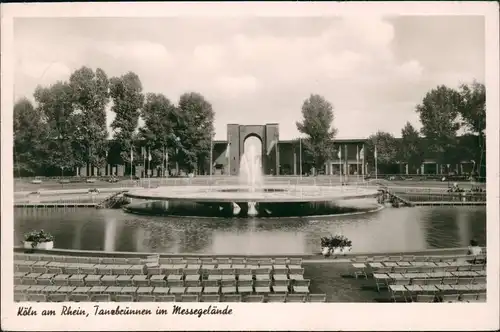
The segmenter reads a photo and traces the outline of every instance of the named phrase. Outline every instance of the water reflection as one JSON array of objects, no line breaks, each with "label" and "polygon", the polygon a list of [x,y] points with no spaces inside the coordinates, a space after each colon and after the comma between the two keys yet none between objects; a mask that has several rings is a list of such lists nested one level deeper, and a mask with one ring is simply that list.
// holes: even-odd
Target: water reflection
[{"label": "water reflection", "polygon": [[403,250],[418,250],[428,248],[459,247],[466,246],[471,237],[477,238],[481,244],[485,244],[486,232],[486,209],[482,207],[417,207],[397,209],[389,208],[375,213],[314,219],[291,218],[273,219],[229,219],[177,218],[130,215],[118,210],[100,210],[88,209],[66,210],[43,210],[15,209],[15,244],[20,245],[24,233],[33,229],[44,229],[55,235],[55,247],[91,250],[152,252],[177,253],[205,253],[242,254],[249,253],[262,254],[311,253],[319,251],[320,237],[330,234],[342,233],[353,241],[353,251],[359,252]]}]

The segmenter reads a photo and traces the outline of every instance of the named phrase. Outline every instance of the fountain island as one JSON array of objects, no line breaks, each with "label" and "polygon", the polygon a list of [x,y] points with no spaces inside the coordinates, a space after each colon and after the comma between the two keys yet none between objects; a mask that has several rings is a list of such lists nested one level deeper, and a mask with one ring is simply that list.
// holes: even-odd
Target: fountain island
[{"label": "fountain island", "polygon": [[287,184],[279,185],[266,185],[261,170],[261,157],[255,153],[255,148],[251,146],[242,156],[239,173],[238,184],[232,185],[219,184],[207,186],[165,186],[154,188],[133,190],[124,194],[132,202],[124,208],[127,212],[144,214],[190,216],[223,217],[279,217],[332,215],[376,210],[378,206],[376,198],[378,194],[378,190],[356,186],[320,186]]}]

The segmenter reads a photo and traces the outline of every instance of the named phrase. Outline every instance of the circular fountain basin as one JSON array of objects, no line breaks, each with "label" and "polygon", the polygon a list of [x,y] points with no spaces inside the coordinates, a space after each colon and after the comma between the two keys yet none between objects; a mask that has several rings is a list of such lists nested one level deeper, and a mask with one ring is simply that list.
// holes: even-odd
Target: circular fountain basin
[{"label": "circular fountain basin", "polygon": [[205,186],[169,186],[147,189],[141,189],[129,191],[125,196],[133,199],[154,200],[167,200],[203,202],[245,202],[249,201],[256,202],[311,202],[334,201],[369,198],[375,198],[379,192],[375,189],[350,186],[335,187],[313,186],[299,186],[287,185],[279,186],[275,185],[271,186],[265,186],[253,189],[246,186],[230,185],[224,186],[211,187]]},{"label": "circular fountain basin", "polygon": [[330,215],[372,210],[377,207],[376,198],[379,192],[375,189],[348,186],[336,187],[283,185],[261,186],[257,188],[252,188],[243,185],[211,186],[172,186],[133,190],[124,194],[133,202],[125,209],[130,212],[146,214],[165,214],[170,215],[224,217],[232,216],[247,217],[270,217],[293,216]]}]

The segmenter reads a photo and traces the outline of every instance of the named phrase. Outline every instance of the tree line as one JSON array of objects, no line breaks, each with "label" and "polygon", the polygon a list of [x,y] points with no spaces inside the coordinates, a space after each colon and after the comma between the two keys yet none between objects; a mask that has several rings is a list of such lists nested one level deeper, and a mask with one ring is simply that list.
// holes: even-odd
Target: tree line
[{"label": "tree line", "polygon": [[[135,165],[142,164],[148,159],[152,168],[163,165],[167,159],[176,162],[183,171],[192,172],[209,163],[210,145],[214,130],[214,112],[211,104],[198,92],[189,92],[182,94],[176,105],[161,93],[144,93],[141,81],[137,74],[129,72],[121,76],[109,78],[103,70],[83,67],[71,73],[68,81],[59,81],[47,87],[38,86],[34,93],[35,106],[28,98],[19,99],[14,106],[14,170],[16,175],[53,175],[64,174],[64,170],[70,170],[88,165],[99,168],[104,167],[108,164],[129,164],[132,156]],[[109,105],[116,116],[111,123],[114,139],[108,140],[109,135],[106,123],[106,110]],[[144,125],[139,128],[139,118],[143,119]]]},{"label": "tree line", "polygon": [[[375,162],[374,153],[377,149],[377,165],[382,170],[388,170],[400,162],[408,163],[409,173],[416,174],[425,158],[431,158],[441,165],[454,165],[464,161],[474,162],[475,168],[474,172],[485,177],[486,135],[486,93],[484,84],[475,81],[470,84],[463,84],[457,89],[441,85],[427,92],[423,99],[415,108],[421,123],[421,129],[417,130],[409,121],[401,130],[401,138],[397,139],[391,133],[379,131],[369,136],[365,144],[365,162],[373,166]],[[331,159],[339,153],[334,148],[336,130],[333,125],[334,119],[334,106],[322,96],[312,94],[302,105],[302,120],[297,123],[297,129],[307,137],[302,141],[304,161],[320,170],[326,161]]]}]

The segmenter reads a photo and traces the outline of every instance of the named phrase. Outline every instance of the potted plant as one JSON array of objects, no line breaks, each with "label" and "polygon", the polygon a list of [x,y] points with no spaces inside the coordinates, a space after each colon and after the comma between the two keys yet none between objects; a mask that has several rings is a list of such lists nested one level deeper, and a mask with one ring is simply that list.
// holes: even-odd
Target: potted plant
[{"label": "potted plant", "polygon": [[39,231],[33,231],[25,234],[23,243],[25,249],[41,249],[48,250],[53,249],[53,244],[54,238],[51,234],[46,232],[43,229]]},{"label": "potted plant", "polygon": [[334,235],[336,236],[322,237],[321,240],[322,253],[326,258],[332,254],[344,254],[344,255],[352,249],[352,241],[346,237],[342,235]]}]

